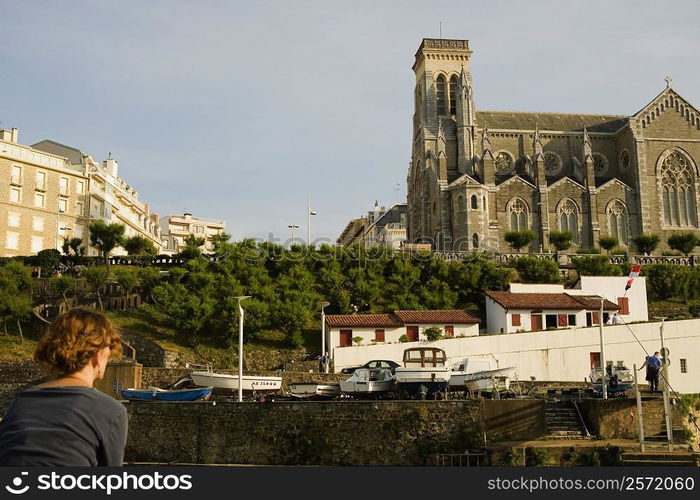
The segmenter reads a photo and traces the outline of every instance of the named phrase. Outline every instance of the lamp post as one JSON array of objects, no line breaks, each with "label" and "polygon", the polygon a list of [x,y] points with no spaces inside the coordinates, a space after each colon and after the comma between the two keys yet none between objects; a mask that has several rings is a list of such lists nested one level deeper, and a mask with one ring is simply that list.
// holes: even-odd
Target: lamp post
[{"label": "lamp post", "polygon": [[310,192],[308,195],[307,215],[308,219],[307,228],[307,245],[312,245],[311,238],[311,216],[315,216],[318,213],[312,210],[311,211],[310,196]]},{"label": "lamp post", "polygon": [[292,245],[293,247],[295,243],[295,229],[298,229],[300,226],[296,224],[291,224],[287,227],[291,229],[291,231],[292,239],[290,247],[290,249]]},{"label": "lamp post", "polygon": [[243,331],[244,315],[244,311],[241,305],[241,302],[246,299],[251,298],[251,296],[238,296],[234,298],[238,300],[239,314],[239,341],[238,380],[238,401],[242,403],[242,391],[243,369]]},{"label": "lamp post", "polygon": [[326,349],[326,344],[325,321],[325,313],[324,308],[331,304],[327,301],[321,301],[317,304],[321,309],[322,333],[322,345],[321,343],[322,348],[321,355],[325,355]]},{"label": "lamp post", "polygon": [[668,368],[669,362],[668,357],[669,351],[664,344],[664,326],[666,317],[657,317],[656,319],[661,320],[660,331],[660,338],[661,346],[660,351],[662,358],[662,365],[660,370],[661,374],[662,392],[664,408],[664,416],[666,424],[667,442],[669,452],[673,450],[673,436],[670,411],[670,398],[668,376],[669,378],[669,372]]},{"label": "lamp post", "polygon": [[604,304],[605,298],[601,297],[599,317],[600,346],[600,360],[602,371],[601,378],[603,399],[607,399],[607,390],[606,369],[606,365],[604,348],[603,325]]}]

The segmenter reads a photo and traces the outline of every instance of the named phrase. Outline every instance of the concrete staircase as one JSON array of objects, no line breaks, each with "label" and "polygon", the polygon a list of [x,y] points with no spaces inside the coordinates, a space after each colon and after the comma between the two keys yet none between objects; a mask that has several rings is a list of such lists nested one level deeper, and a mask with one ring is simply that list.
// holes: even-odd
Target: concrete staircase
[{"label": "concrete staircase", "polygon": [[584,435],[578,415],[573,405],[569,402],[556,401],[556,402],[545,402],[547,436],[546,439],[551,440],[563,440],[584,439]]}]

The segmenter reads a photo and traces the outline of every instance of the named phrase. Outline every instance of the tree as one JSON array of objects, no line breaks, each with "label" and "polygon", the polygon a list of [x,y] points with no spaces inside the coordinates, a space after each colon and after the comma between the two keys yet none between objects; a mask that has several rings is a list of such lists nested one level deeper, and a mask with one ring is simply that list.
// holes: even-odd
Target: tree
[{"label": "tree", "polygon": [[105,259],[105,264],[109,266],[109,253],[115,248],[121,245],[123,241],[125,229],[124,225],[116,223],[107,224],[99,220],[92,223],[89,227],[91,244],[99,250]]},{"label": "tree", "polygon": [[580,276],[618,276],[622,275],[622,271],[621,267],[610,263],[610,258],[605,255],[592,255],[590,256],[572,258],[572,265],[576,270]]},{"label": "tree", "polygon": [[536,237],[533,231],[526,230],[524,231],[510,231],[505,233],[504,238],[511,248],[516,250],[520,253],[520,249],[529,245]]},{"label": "tree", "polygon": [[692,275],[692,269],[684,266],[679,266],[672,264],[664,263],[662,264],[654,264],[648,265],[643,268],[643,273],[645,277],[646,275],[648,288],[651,296],[658,300],[663,300],[675,297],[683,297],[687,302]]},{"label": "tree", "polygon": [[572,243],[573,235],[570,231],[551,231],[548,237],[549,241],[557,250],[557,252],[566,250],[570,247]]},{"label": "tree", "polygon": [[32,307],[31,296],[24,294],[16,294],[6,297],[5,308],[10,319],[14,319],[16,322],[21,341],[23,341],[23,334],[21,326],[21,321],[31,313]]},{"label": "tree", "polygon": [[618,239],[612,236],[603,236],[599,238],[599,242],[600,246],[608,252],[612,249],[618,246],[619,242]]},{"label": "tree", "polygon": [[231,235],[224,232],[222,232],[212,236],[211,239],[213,246],[215,252],[219,252],[225,245],[225,244],[229,242]]},{"label": "tree", "polygon": [[7,263],[4,267],[0,268],[0,315],[2,318],[5,333],[7,334],[7,328],[6,323],[8,319],[16,319],[19,336],[23,341],[23,334],[21,326],[21,321],[32,311],[31,292],[32,282],[30,269],[19,262],[12,261]]},{"label": "tree", "polygon": [[672,235],[668,239],[668,244],[673,250],[677,250],[688,256],[700,243],[700,238],[698,238],[694,232],[683,232]]},{"label": "tree", "polygon": [[60,262],[60,257],[61,255],[59,251],[55,249],[45,249],[38,252],[35,258],[32,259],[34,263],[40,267],[42,276],[49,276],[53,274],[59,266]]},{"label": "tree", "polygon": [[79,256],[85,254],[85,249],[82,245],[83,241],[82,238],[76,237],[70,238],[64,238],[62,246],[62,250],[65,255],[70,255],[72,250],[73,255]]},{"label": "tree", "polygon": [[97,298],[100,310],[104,309],[101,297],[101,290],[107,282],[108,276],[108,269],[104,266],[90,266],[84,270],[83,276],[95,294]]},{"label": "tree", "polygon": [[75,281],[72,277],[66,276],[53,276],[49,281],[50,286],[53,291],[57,294],[61,295],[64,301],[67,301],[67,293],[75,288]]},{"label": "tree", "polygon": [[205,238],[197,237],[193,235],[190,235],[184,238],[185,245],[179,253],[179,256],[187,260],[195,259],[201,255],[200,247],[204,245],[206,241]]},{"label": "tree", "polygon": [[556,261],[549,259],[543,259],[532,256],[524,256],[513,260],[513,264],[517,271],[521,282],[526,283],[561,283],[561,278],[559,272],[559,267]]},{"label": "tree", "polygon": [[157,268],[151,267],[142,267],[137,271],[141,294],[143,299],[150,302],[152,301],[152,290],[162,282],[162,277],[160,272]]},{"label": "tree", "polygon": [[660,237],[655,234],[647,234],[649,235],[640,234],[639,236],[632,238],[632,241],[635,245],[640,253],[647,255],[651,254],[655,250],[658,245],[660,241]]},{"label": "tree", "polygon": [[444,335],[442,329],[436,326],[425,328],[424,333],[428,341],[435,341],[443,339]]},{"label": "tree", "polygon": [[126,269],[117,269],[115,272],[115,279],[125,291],[127,298],[127,308],[128,306],[128,300],[129,296],[138,283],[138,277],[136,272]]},{"label": "tree", "polygon": [[137,235],[135,236],[124,239],[122,246],[127,251],[128,255],[157,255],[157,248],[151,240],[143,236]]}]

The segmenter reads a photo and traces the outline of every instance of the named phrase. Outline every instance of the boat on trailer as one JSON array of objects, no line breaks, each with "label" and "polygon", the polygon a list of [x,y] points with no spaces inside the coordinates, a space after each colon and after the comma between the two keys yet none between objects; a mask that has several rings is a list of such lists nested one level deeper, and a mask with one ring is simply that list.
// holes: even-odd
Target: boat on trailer
[{"label": "boat on trailer", "polygon": [[345,381],[340,382],[341,393],[356,397],[372,397],[387,393],[393,390],[394,386],[394,378],[390,369],[382,368],[357,368],[350,378]]},{"label": "boat on trailer", "polygon": [[[205,371],[195,371],[188,374],[194,384],[198,386],[237,391],[239,387],[239,376],[214,372],[211,368],[207,366]],[[273,392],[281,390],[282,384],[282,377],[242,375],[242,390],[246,392],[252,392],[256,393],[267,392]]]},{"label": "boat on trailer", "polygon": [[163,389],[153,387],[146,389],[126,389],[121,391],[122,398],[131,401],[191,401],[206,400],[212,395],[213,387],[203,387],[187,389]]},{"label": "boat on trailer", "polygon": [[447,390],[451,374],[451,367],[448,363],[445,351],[436,347],[417,347],[406,349],[403,354],[403,366],[395,368],[395,377],[398,389],[411,395],[422,395],[427,396]]},{"label": "boat on trailer", "polygon": [[313,400],[324,399],[331,399],[341,395],[340,384],[327,384],[308,382],[301,382],[290,384],[289,389],[291,396],[300,399],[309,399]]},{"label": "boat on trailer", "polygon": [[450,377],[449,384],[450,390],[466,390],[470,392],[489,392],[496,391],[500,392],[509,390],[511,380],[515,373],[515,367],[494,368],[492,360],[488,358],[464,358],[459,364],[453,367],[453,371]]},{"label": "boat on trailer", "polygon": [[[625,393],[633,388],[634,382],[634,374],[625,366],[618,366],[608,365],[606,370],[607,388],[607,392],[616,396],[624,396]],[[589,377],[592,384],[594,393],[599,395],[603,393],[602,378],[602,370],[599,366],[591,370]]]}]

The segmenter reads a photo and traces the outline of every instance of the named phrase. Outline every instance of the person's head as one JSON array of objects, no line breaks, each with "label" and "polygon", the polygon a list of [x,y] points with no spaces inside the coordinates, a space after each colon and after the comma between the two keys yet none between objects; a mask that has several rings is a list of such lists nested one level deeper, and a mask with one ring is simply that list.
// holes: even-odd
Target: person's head
[{"label": "person's head", "polygon": [[655,353],[654,351],[654,356],[658,357],[660,353],[658,352],[660,351],[656,351]]},{"label": "person's head", "polygon": [[68,376],[87,368],[95,380],[102,378],[111,352],[119,354],[121,347],[119,334],[113,328],[110,321],[103,314],[83,308],[75,308],[63,314],[51,325],[47,334],[39,340],[34,355],[34,360],[50,373],[59,377]]}]

